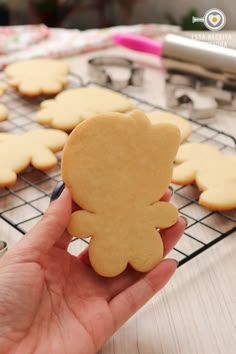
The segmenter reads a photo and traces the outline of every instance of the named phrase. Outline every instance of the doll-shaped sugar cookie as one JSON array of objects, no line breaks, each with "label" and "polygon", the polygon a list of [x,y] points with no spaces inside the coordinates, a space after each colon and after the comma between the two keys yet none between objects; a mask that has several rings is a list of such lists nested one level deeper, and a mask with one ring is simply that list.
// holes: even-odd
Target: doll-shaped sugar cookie
[{"label": "doll-shaped sugar cookie", "polygon": [[21,94],[28,96],[37,96],[43,94],[47,95],[51,95],[56,94],[62,90],[68,81],[67,76],[69,69],[68,64],[61,60],[42,58],[21,61],[11,64],[6,67],[5,72],[8,78],[10,85],[18,89]]},{"label": "doll-shaped sugar cookie", "polygon": [[70,190],[73,200],[83,209],[73,213],[67,230],[75,237],[85,238],[91,236],[89,248],[89,257],[93,268],[100,275],[109,277],[117,275],[124,271],[128,263],[138,271],[145,272],[150,270],[161,261],[163,254],[163,245],[158,229],[166,228],[176,223],[178,216],[177,209],[171,204],[160,200],[167,189],[171,179],[174,159],[180,142],[180,131],[175,125],[163,123],[153,126],[143,112],[133,111],[129,114],[111,113],[97,116],[81,123],[71,133],[63,151],[62,164],[62,178]]},{"label": "doll-shaped sugar cookie", "polygon": [[21,135],[17,135],[5,133],[0,133],[0,187],[11,186],[16,182],[17,174],[23,170],[31,164],[36,168],[42,170],[47,170],[54,167],[57,163],[57,159],[54,153],[62,149],[67,139],[67,134],[64,132],[51,129],[41,129],[37,130],[32,130]]},{"label": "doll-shaped sugar cookie", "polygon": [[173,172],[172,181],[174,183],[184,185],[191,184],[195,182],[196,175],[199,171],[203,169],[208,168],[216,163],[215,161],[221,156],[220,151],[215,146],[207,144],[191,143],[187,143],[182,145],[181,145],[178,151],[175,161],[178,166],[175,167]]},{"label": "doll-shaped sugar cookie", "polygon": [[214,146],[207,144],[188,143],[181,146],[179,149],[176,159],[177,166],[174,169],[172,180],[173,183],[184,185],[195,183],[200,191],[199,204],[211,210],[227,210],[236,208],[236,155],[225,155]]},{"label": "doll-shaped sugar cookie", "polygon": [[211,169],[207,169],[199,172],[196,178],[196,183],[200,191],[202,191],[199,199],[199,203],[205,207],[211,210],[228,210],[236,208],[236,156],[230,156],[222,155],[219,161]]}]

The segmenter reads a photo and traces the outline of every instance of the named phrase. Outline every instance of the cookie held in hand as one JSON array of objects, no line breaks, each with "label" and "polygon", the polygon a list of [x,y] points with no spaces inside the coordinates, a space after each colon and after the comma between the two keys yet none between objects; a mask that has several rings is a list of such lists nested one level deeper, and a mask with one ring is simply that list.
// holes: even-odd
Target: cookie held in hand
[{"label": "cookie held in hand", "polygon": [[21,135],[17,135],[5,133],[0,133],[0,187],[13,186],[17,179],[17,174],[23,170],[31,164],[36,168],[42,170],[47,170],[54,167],[57,163],[57,159],[54,153],[62,149],[67,139],[67,134],[64,132],[51,129],[40,129],[27,132]]},{"label": "cookie held in hand", "polygon": [[18,89],[21,94],[28,96],[37,96],[42,94],[47,95],[52,95],[56,94],[62,90],[67,83],[67,75],[69,71],[69,67],[68,64],[61,60],[41,58],[35,59],[21,61],[11,64],[6,67],[5,72],[8,78],[10,85]]},{"label": "cookie held in hand", "polygon": [[41,109],[37,115],[37,121],[41,124],[49,125],[57,129],[61,129],[66,131],[70,131],[74,128],[81,122],[98,114],[114,111],[119,112],[126,112],[134,108],[129,100],[124,95],[105,88],[87,87],[85,88],[80,88],[67,90],[57,95],[55,99],[46,100],[41,103]]},{"label": "cookie held in hand", "polygon": [[178,216],[178,210],[171,204],[160,200],[168,188],[172,175],[173,163],[180,141],[180,131],[175,125],[164,123],[152,125],[144,113],[133,111],[128,114],[114,113],[109,113],[97,116],[85,121],[77,126],[70,135],[63,151],[62,162],[62,177],[65,183],[70,190],[73,200],[79,205],[82,210],[76,211],[72,214],[68,229],[71,235],[81,238],[92,237],[89,246],[89,256],[91,264],[95,271],[102,276],[111,277],[122,273],[129,263],[136,271],[147,272],[157,265],[163,259],[163,244],[158,230],[169,227],[176,223]]}]

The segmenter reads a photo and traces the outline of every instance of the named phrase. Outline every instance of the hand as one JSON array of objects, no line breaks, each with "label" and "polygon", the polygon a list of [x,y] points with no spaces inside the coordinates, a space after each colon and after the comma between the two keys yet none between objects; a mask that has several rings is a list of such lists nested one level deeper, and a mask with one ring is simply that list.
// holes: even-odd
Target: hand
[{"label": "hand", "polygon": [[[139,273],[128,267],[122,274],[114,278],[104,278],[96,274],[91,268],[86,250],[76,257],[68,253],[67,250],[71,237],[65,230],[68,224],[72,210],[70,193],[66,187],[57,200],[52,201],[42,220],[18,242],[15,247],[8,251],[0,261],[0,346],[2,354],[26,354],[30,353],[39,354],[94,354],[109,338],[123,324],[157,292],[165,285],[176,270],[176,261],[169,259],[165,259],[154,269],[148,273]],[[185,226],[185,221],[181,217],[173,227],[161,231],[165,251],[165,255],[171,250],[182,234]],[[166,193],[164,200],[169,200],[170,193]]]}]

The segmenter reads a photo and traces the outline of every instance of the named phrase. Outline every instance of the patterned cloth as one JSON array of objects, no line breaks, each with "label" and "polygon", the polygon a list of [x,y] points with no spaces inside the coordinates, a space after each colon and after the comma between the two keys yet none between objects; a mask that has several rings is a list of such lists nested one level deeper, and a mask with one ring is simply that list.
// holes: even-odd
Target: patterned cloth
[{"label": "patterned cloth", "polygon": [[105,48],[113,45],[112,35],[116,33],[132,33],[145,35],[149,37],[159,37],[171,32],[175,32],[179,30],[179,28],[175,26],[148,24],[141,24],[130,26],[119,26],[102,29],[94,29],[83,31],[75,29],[61,29],[49,28],[42,24],[40,25],[12,26],[8,27],[0,27],[0,69],[3,69],[6,65],[16,61],[38,57],[62,57]]}]

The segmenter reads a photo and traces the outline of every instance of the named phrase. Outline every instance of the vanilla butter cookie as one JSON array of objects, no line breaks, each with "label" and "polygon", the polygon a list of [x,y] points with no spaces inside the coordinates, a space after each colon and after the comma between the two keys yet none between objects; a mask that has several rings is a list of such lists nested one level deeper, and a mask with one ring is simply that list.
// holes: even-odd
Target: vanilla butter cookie
[{"label": "vanilla butter cookie", "polygon": [[126,112],[134,108],[130,101],[126,97],[121,94],[105,88],[87,87],[89,88],[80,88],[67,90],[57,95],[55,99],[46,100],[41,103],[41,109],[37,115],[37,121],[42,124],[49,125],[57,129],[61,129],[67,131],[71,130],[84,120],[93,117],[94,115],[112,111],[121,112]]},{"label": "vanilla butter cookie", "polygon": [[8,80],[10,85],[18,89],[21,94],[28,96],[37,96],[42,94],[47,95],[52,95],[56,94],[62,90],[66,85],[68,81],[67,76],[69,69],[68,64],[61,60],[41,58],[37,58],[39,59],[34,59],[21,61],[8,65],[5,70]]},{"label": "vanilla butter cookie", "polygon": [[179,116],[178,115],[171,112],[163,111],[154,111],[152,112],[147,112],[146,114],[147,116],[150,120],[152,124],[165,123],[169,123],[177,125],[177,126],[180,130],[181,134],[181,141],[185,140],[191,135],[192,131],[192,126],[191,122],[184,118]]},{"label": "vanilla butter cookie", "polygon": [[216,147],[208,144],[186,143],[179,148],[176,159],[177,166],[174,168],[172,180],[173,183],[184,185],[195,183],[201,193],[199,199],[199,204],[211,210],[228,210],[236,208],[236,155],[225,155]]},{"label": "vanilla butter cookie", "polygon": [[43,170],[47,170],[54,167],[57,163],[57,159],[54,153],[62,149],[67,139],[67,134],[64,132],[52,129],[41,129],[37,130],[33,130],[20,135],[4,133],[0,133],[0,186],[3,187],[14,185],[17,179],[17,174],[23,170],[31,164],[37,169]]},{"label": "vanilla butter cookie", "polygon": [[106,277],[112,277],[122,273],[129,263],[136,271],[146,272],[155,267],[163,258],[163,245],[159,230],[174,225],[178,218],[178,211],[172,204],[160,200],[166,191],[171,180],[174,160],[180,141],[180,131],[175,125],[166,123],[152,125],[144,113],[135,111],[126,114],[116,113],[109,113],[98,115],[79,124],[70,135],[63,151],[62,162],[62,178],[71,193],[73,201],[83,209],[73,212],[68,228],[69,233],[73,236],[80,238],[91,237],[89,248],[89,257],[92,266],[97,273]]},{"label": "vanilla butter cookie", "polygon": [[8,85],[6,83],[2,82],[0,82],[0,97],[7,91],[8,87]]},{"label": "vanilla butter cookie", "polygon": [[0,103],[0,122],[8,119],[9,114],[9,110],[8,109],[5,105]]}]

